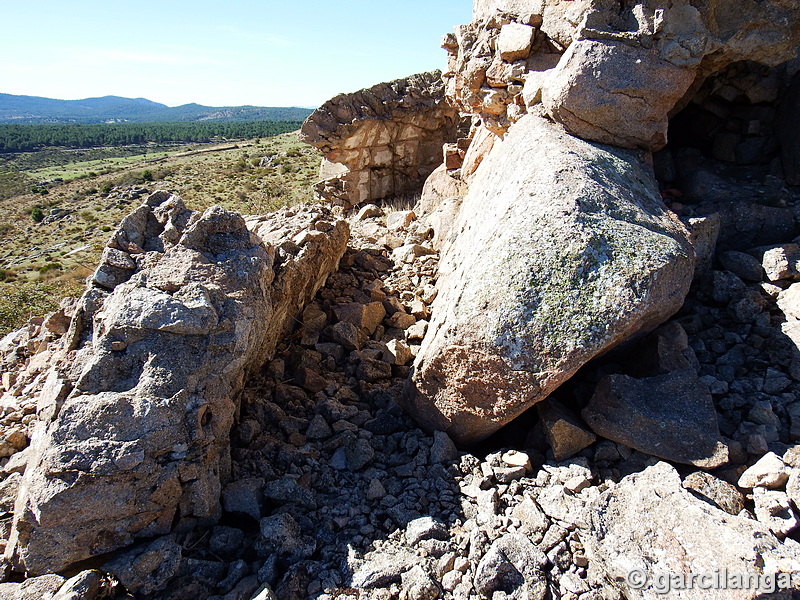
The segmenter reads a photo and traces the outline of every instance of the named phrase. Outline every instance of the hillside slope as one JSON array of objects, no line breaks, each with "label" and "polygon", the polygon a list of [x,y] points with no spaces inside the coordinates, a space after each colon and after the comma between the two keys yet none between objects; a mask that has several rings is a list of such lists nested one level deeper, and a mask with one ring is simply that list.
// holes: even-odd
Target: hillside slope
[{"label": "hillside slope", "polygon": [[0,123],[101,123],[110,121],[145,122],[176,121],[217,121],[224,122],[258,120],[285,121],[302,121],[313,111],[309,109],[294,107],[259,107],[251,106],[229,107],[210,107],[192,103],[176,107],[171,107],[142,98],[133,99],[114,96],[76,100],[60,100],[41,97],[6,94],[0,93]]}]

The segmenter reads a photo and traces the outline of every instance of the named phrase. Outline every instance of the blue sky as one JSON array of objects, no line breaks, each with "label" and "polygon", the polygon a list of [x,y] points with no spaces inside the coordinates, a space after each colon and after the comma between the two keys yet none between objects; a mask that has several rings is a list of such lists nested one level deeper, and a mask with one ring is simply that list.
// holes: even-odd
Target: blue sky
[{"label": "blue sky", "polygon": [[276,1],[137,0],[128,2],[91,0],[14,2],[0,1],[0,13],[4,22],[0,66],[0,92],[71,99],[108,95],[146,98],[172,106],[193,102],[208,105],[315,106],[336,95],[418,72],[444,67],[447,55],[439,46],[440,37],[455,25],[470,22],[471,0],[409,0],[385,4],[374,0]]}]

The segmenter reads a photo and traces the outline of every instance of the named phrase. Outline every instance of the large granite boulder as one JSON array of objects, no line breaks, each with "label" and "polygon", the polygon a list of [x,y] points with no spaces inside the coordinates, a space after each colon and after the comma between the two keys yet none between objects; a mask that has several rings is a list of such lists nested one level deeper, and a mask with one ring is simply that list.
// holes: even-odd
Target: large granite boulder
[{"label": "large granite boulder", "polygon": [[426,177],[443,161],[442,145],[455,139],[458,117],[456,110],[447,103],[440,71],[433,71],[381,84],[350,94],[341,94],[326,102],[310,115],[300,130],[300,139],[322,151],[325,155],[320,172],[321,182],[314,187],[325,200],[350,207],[372,200],[421,191]]},{"label": "large granite boulder", "polygon": [[578,140],[544,118],[528,115],[517,123],[481,164],[462,205],[452,239],[442,257],[433,317],[414,365],[405,400],[406,409],[425,427],[442,430],[462,444],[484,438],[551,393],[587,361],[637,333],[662,323],[681,306],[693,275],[694,254],[682,225],[664,207],[651,174],[636,154]]},{"label": "large granite boulder", "polygon": [[110,241],[101,264],[80,302],[61,356],[55,356],[37,401],[40,418],[45,420],[32,437],[6,555],[15,568],[33,574],[61,571],[80,561],[124,546],[136,539],[168,534],[177,515],[209,520],[218,517],[220,488],[230,470],[229,436],[237,408],[237,396],[247,375],[270,358],[298,313],[336,267],[349,239],[348,225],[317,205],[288,209],[247,222],[237,214],[213,206],[201,214],[186,209],[179,197],[158,191],[124,220]]},{"label": "large granite boulder", "polygon": [[[581,534],[590,566],[590,576],[614,584],[625,598],[632,600],[672,597],[688,600],[716,600],[770,598],[790,600],[797,583],[796,574],[800,566],[800,544],[791,539],[783,543],[763,524],[755,520],[731,515],[695,497],[682,486],[680,476],[670,464],[661,462],[638,473],[630,475],[604,493],[587,507],[590,524],[587,532]],[[774,589],[770,590],[766,579],[758,581],[759,585],[743,585],[743,577],[773,576]],[[692,585],[689,575],[697,578]]]}]

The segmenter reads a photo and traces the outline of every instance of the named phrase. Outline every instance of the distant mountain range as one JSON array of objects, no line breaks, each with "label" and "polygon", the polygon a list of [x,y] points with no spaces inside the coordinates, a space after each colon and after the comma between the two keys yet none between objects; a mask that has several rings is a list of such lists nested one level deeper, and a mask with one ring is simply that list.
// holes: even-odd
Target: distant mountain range
[{"label": "distant mountain range", "polygon": [[253,121],[302,121],[313,111],[307,108],[293,107],[260,107],[250,106],[228,107],[210,107],[192,103],[176,107],[171,107],[142,98],[135,99],[111,96],[78,100],[60,100],[41,97],[4,94],[0,93],[0,123],[7,124],[134,122],[199,121],[230,122]]}]

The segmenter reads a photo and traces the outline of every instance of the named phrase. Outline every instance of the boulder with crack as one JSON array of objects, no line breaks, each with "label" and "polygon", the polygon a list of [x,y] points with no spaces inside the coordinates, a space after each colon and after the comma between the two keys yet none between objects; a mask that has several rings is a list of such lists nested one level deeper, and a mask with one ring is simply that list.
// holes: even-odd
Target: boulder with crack
[{"label": "boulder with crack", "polygon": [[201,214],[186,209],[179,197],[158,191],[124,220],[110,241],[103,260],[79,305],[62,356],[54,358],[51,370],[64,385],[58,386],[59,393],[39,398],[40,414],[48,420],[35,431],[16,503],[13,525],[6,556],[16,568],[34,574],[60,571],[84,559],[114,550],[141,538],[168,534],[177,516],[213,519],[219,515],[220,486],[230,470],[229,435],[237,408],[237,396],[247,375],[271,357],[293,320],[337,266],[350,234],[347,224],[319,206],[294,207],[246,222],[240,215],[213,206]]}]

